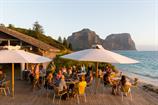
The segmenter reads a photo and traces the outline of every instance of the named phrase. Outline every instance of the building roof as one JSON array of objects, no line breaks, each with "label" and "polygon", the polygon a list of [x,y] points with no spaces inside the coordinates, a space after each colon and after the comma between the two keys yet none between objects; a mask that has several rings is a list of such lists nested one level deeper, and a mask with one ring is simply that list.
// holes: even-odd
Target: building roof
[{"label": "building roof", "polygon": [[0,26],[0,31],[5,33],[16,38],[21,40],[36,47],[43,49],[43,50],[56,52],[61,51],[59,49],[54,47],[39,40],[32,37],[19,32],[5,27],[4,26]]}]

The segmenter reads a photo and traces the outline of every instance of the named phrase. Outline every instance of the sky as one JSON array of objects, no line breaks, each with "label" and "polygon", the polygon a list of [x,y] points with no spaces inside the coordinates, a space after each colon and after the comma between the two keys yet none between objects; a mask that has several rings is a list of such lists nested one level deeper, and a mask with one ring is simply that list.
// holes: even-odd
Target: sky
[{"label": "sky", "polygon": [[158,0],[0,0],[0,22],[6,25],[11,24],[15,25],[17,27],[32,28],[34,22],[37,21],[43,26],[45,34],[51,36],[57,40],[59,36],[66,37],[70,36],[74,32],[82,30],[84,28],[88,28],[97,33],[103,40],[107,36],[112,33],[130,33],[132,38],[135,42],[136,46],[138,50],[158,50]]}]

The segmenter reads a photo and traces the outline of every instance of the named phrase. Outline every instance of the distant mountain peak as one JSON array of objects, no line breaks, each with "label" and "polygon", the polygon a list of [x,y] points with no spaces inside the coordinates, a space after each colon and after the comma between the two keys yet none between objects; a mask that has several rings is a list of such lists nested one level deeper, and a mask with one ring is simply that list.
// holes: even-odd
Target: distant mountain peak
[{"label": "distant mountain peak", "polygon": [[[84,28],[81,30],[73,33],[95,33],[95,32],[87,28]],[[87,35],[89,34],[85,34],[83,35]],[[77,35],[79,34],[74,34]]]},{"label": "distant mountain peak", "polygon": [[132,36],[128,33],[121,33],[117,34],[111,34],[107,36],[103,43],[104,48],[106,48],[110,50],[136,50],[135,44],[131,37]]},{"label": "distant mountain peak", "polygon": [[86,32],[90,32],[91,30],[88,28],[84,28],[80,31]]},{"label": "distant mountain peak", "polygon": [[72,48],[75,50],[81,50],[86,48],[90,48],[93,44],[100,44],[104,41],[100,38],[99,37],[95,32],[90,30],[91,29],[85,28],[80,31],[72,33],[72,35],[68,37],[68,42],[72,44]]},{"label": "distant mountain peak", "polygon": [[80,31],[72,33],[72,35],[68,37],[68,42],[72,44],[73,51],[74,50],[81,50],[89,48],[94,44],[100,44],[105,48],[111,50],[136,50],[134,41],[132,39],[130,34],[129,33],[125,33],[111,34],[107,36],[105,40],[101,39],[95,32],[96,31],[93,31],[87,28],[85,28]]},{"label": "distant mountain peak", "polygon": [[124,37],[131,37],[130,34],[131,33],[114,33],[116,34],[111,34],[106,37],[106,38],[111,37],[116,37],[118,36],[121,37],[119,36]]}]

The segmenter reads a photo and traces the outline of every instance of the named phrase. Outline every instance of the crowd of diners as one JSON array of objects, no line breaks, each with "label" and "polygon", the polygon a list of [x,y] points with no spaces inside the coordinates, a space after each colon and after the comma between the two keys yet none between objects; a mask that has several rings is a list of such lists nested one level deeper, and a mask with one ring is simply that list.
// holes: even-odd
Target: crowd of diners
[{"label": "crowd of diners", "polygon": [[[119,95],[120,93],[121,92],[128,93],[128,91],[131,87],[132,86],[136,86],[138,82],[138,78],[135,78],[134,81],[130,81],[132,80],[130,79],[126,76],[122,74],[122,72],[114,70],[108,66],[106,66],[106,72],[104,74],[102,78],[104,83],[104,86],[111,86],[112,88],[112,94],[115,95]],[[125,94],[126,96],[128,95],[126,94]]]},{"label": "crowd of diners", "polygon": [[[52,62],[48,70],[47,70],[43,68],[42,64],[31,64],[30,68],[31,69],[27,70],[27,77],[25,72],[24,77],[28,79],[30,82],[32,86],[32,90],[33,92],[36,88],[41,89],[42,85],[46,90],[53,90],[55,86],[56,88],[57,86],[60,92],[64,92],[67,91],[67,93],[63,95],[63,99],[66,99],[68,95],[67,95],[69,92],[69,96],[75,97],[74,96],[79,93],[84,94],[85,89],[86,87],[90,85],[94,79],[96,69],[95,71],[94,67],[90,63],[87,67],[83,64],[79,65],[75,65],[69,66],[67,67],[63,65],[57,68],[56,67],[54,63]],[[112,94],[115,95],[119,94],[123,87],[124,87],[127,85],[129,86],[136,85],[138,80],[137,77],[133,83],[132,83],[127,79],[125,75],[122,75],[122,72],[120,72],[114,69],[112,65],[106,64],[107,65],[100,67],[99,65],[98,77],[104,85],[105,87],[108,86],[112,87]],[[0,87],[6,79],[6,77],[5,73],[1,70],[0,71]],[[83,88],[79,88],[80,86],[85,88]]]},{"label": "crowd of diners", "polygon": [[[33,92],[36,88],[41,89],[41,88],[43,85],[45,89],[49,90],[53,90],[55,88],[53,87],[58,87],[59,91],[61,92],[68,91],[69,95],[73,97],[77,94],[78,90],[76,89],[80,86],[81,86],[85,88],[89,83],[93,81],[93,69],[92,65],[88,65],[88,67],[87,68],[84,64],[80,65],[75,65],[67,67],[66,66],[62,66],[57,69],[53,62],[49,69],[50,70],[47,70],[43,69],[43,66],[39,64],[33,64],[32,63],[31,68],[28,72],[27,70],[28,78],[29,80],[32,85],[32,90]],[[66,93],[64,96],[63,94],[63,99],[66,99],[67,95]],[[85,89],[82,90],[82,89],[78,92],[84,91]]]},{"label": "crowd of diners", "polygon": [[[47,69],[47,73],[40,64],[32,65],[32,69],[30,73],[29,74],[30,80],[32,84],[32,89],[34,90],[35,87],[41,88],[42,79],[43,77],[45,81],[44,86],[45,88],[50,90],[51,89],[55,86],[59,87],[59,91],[72,91],[74,92],[72,95],[72,97],[75,93],[74,91],[75,89],[75,83],[78,84],[82,81],[81,80],[86,82],[86,85],[84,82],[84,87],[88,86],[93,80],[95,75],[94,73],[95,71],[93,66],[89,64],[87,67],[83,64],[79,65],[67,66],[69,67],[64,66],[58,67],[58,71],[56,67],[52,62],[52,65],[48,71]],[[125,85],[132,86],[132,83],[127,79],[125,75],[122,75],[122,72],[120,72],[114,69],[111,65],[108,64],[102,67],[99,67],[98,75],[98,79],[99,77],[102,83],[103,81],[104,86],[111,86],[112,88],[112,94],[115,95],[119,94],[122,87],[127,86]],[[45,74],[44,77],[40,76],[40,74]],[[134,83],[138,82],[136,78]],[[66,84],[69,83],[71,84]],[[71,83],[72,81],[72,85]]]}]

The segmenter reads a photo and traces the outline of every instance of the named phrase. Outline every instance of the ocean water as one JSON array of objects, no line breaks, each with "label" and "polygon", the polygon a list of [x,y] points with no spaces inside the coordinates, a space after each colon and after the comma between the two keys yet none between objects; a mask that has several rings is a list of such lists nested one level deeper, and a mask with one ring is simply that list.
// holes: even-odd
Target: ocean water
[{"label": "ocean water", "polygon": [[153,85],[158,86],[158,51],[115,51],[115,52],[137,60],[140,62],[136,64],[115,64],[117,68],[125,74],[132,78],[139,78],[140,81],[148,83]]}]

